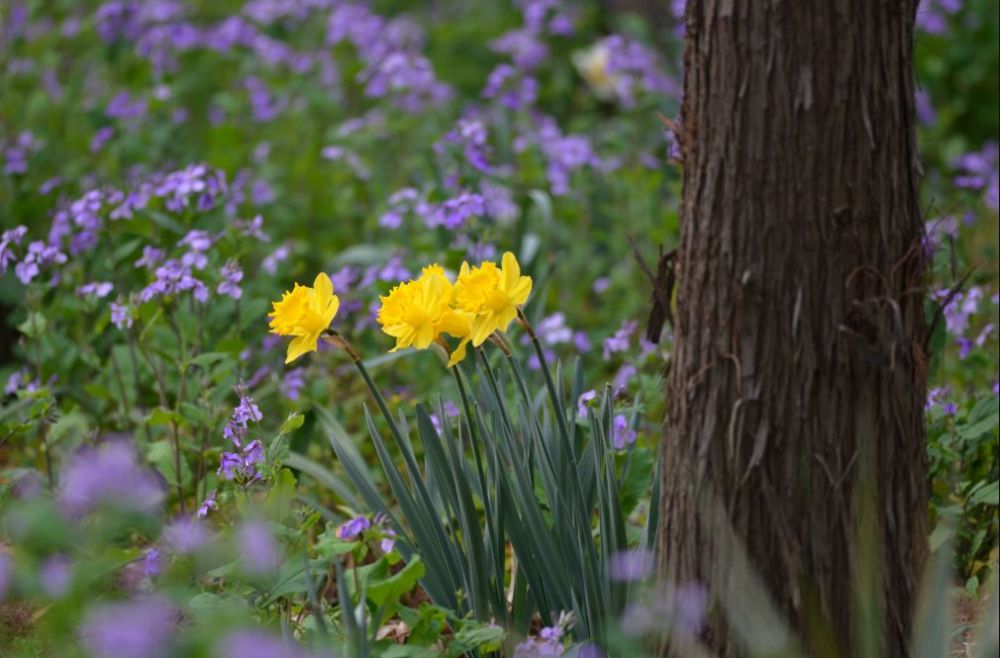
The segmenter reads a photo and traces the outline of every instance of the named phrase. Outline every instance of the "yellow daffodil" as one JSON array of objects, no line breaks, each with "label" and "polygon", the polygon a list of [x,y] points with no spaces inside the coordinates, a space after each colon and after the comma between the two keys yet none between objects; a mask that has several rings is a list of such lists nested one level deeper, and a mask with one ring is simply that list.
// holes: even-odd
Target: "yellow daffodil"
[{"label": "yellow daffodil", "polygon": [[[515,256],[510,251],[503,254],[500,268],[493,262],[487,261],[472,269],[467,263],[463,263],[455,286],[454,299],[458,309],[472,315],[472,326],[469,338],[477,348],[495,331],[505,331],[518,312],[518,307],[526,302],[532,288],[532,278],[520,275],[520,267]],[[464,343],[459,349],[465,348]]]},{"label": "yellow daffodil", "polygon": [[470,335],[471,325],[469,316],[452,308],[453,286],[440,266],[432,265],[424,268],[419,278],[396,286],[387,296],[379,297],[382,303],[376,319],[382,326],[384,332],[396,339],[396,344],[391,351],[413,347],[424,350],[443,333],[459,338]]},{"label": "yellow daffodil", "polygon": [[281,300],[273,303],[273,309],[269,316],[271,333],[286,336],[294,336],[288,347],[285,364],[290,363],[306,353],[317,350],[319,337],[329,327],[339,308],[339,299],[334,293],[332,282],[326,273],[320,273],[315,279],[312,287],[302,286],[296,283],[291,291],[284,292]]}]

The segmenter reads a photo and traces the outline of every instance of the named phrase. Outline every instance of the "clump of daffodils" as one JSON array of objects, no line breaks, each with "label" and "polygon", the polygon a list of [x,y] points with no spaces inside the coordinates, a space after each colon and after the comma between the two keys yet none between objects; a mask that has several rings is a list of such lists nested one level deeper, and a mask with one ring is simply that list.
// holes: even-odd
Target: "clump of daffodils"
[{"label": "clump of daffodils", "polygon": [[435,341],[442,342],[442,335],[447,334],[460,340],[458,347],[451,354],[449,368],[465,358],[468,342],[478,347],[495,332],[506,330],[530,295],[532,284],[531,277],[521,275],[516,256],[506,251],[499,268],[495,262],[486,261],[475,267],[463,262],[456,282],[452,283],[438,265],[432,265],[424,269],[418,279],[400,284],[380,299],[382,303],[377,319],[386,334],[397,339],[393,351],[410,347],[425,349]]},{"label": "clump of daffodils", "polygon": [[[381,297],[377,320],[384,332],[397,341],[391,351],[409,348],[425,349],[436,343],[446,348],[445,335],[460,340],[449,359],[449,368],[465,358],[470,341],[477,348],[495,333],[506,331],[531,293],[532,278],[522,275],[518,261],[512,253],[505,252],[499,266],[493,261],[485,261],[474,267],[463,261],[456,281],[452,283],[441,266],[434,264],[425,267],[416,279],[399,283],[386,295]],[[277,301],[269,315],[271,333],[294,337],[288,347],[286,364],[317,348],[319,339],[327,331],[339,308],[339,299],[334,293],[332,282],[325,273],[319,273],[311,287],[296,284]]]}]

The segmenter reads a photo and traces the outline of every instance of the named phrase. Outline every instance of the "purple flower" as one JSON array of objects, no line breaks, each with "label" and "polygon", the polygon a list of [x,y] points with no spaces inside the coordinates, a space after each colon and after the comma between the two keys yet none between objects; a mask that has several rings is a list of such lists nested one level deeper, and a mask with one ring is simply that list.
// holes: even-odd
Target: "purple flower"
[{"label": "purple flower", "polygon": [[389,260],[378,272],[378,278],[383,281],[393,282],[410,278],[409,270],[404,266],[400,255],[394,255]]},{"label": "purple flower", "polygon": [[502,224],[507,225],[516,220],[520,213],[520,209],[515,201],[511,190],[507,187],[484,179],[480,183],[479,190],[485,206],[485,214]]},{"label": "purple flower", "polygon": [[161,570],[160,564],[161,558],[160,551],[156,548],[150,548],[145,553],[142,563],[143,572],[145,576],[150,578],[159,574]]},{"label": "purple flower", "polygon": [[301,394],[301,390],[305,387],[305,368],[294,368],[286,372],[282,380],[280,387],[282,394],[287,398],[291,400],[298,400]]},{"label": "purple flower", "polygon": [[390,528],[383,529],[383,537],[380,541],[380,550],[384,553],[390,553],[394,550],[396,542],[396,532]]},{"label": "purple flower", "polygon": [[637,373],[637,367],[631,363],[627,363],[622,365],[614,377],[612,384],[612,390],[616,396],[626,390],[630,381]]},{"label": "purple flower", "polygon": [[538,85],[536,79],[523,74],[509,64],[500,64],[490,73],[485,87],[482,92],[482,96],[487,99],[497,99],[503,106],[513,110],[531,107],[536,102]]},{"label": "purple flower", "polygon": [[635,430],[630,426],[627,418],[621,414],[617,414],[612,422],[611,431],[611,442],[615,447],[616,450],[622,450],[627,445],[635,444]]},{"label": "purple flower", "polygon": [[98,298],[103,298],[110,294],[113,289],[113,284],[110,282],[91,282],[78,287],[76,292],[80,296],[92,296]]},{"label": "purple flower", "polygon": [[168,296],[189,290],[196,301],[202,302],[207,301],[209,292],[204,283],[193,276],[190,266],[173,259],[167,261],[155,271],[156,279],[139,293],[139,300],[146,303],[158,296]]},{"label": "purple flower", "polygon": [[626,320],[622,325],[613,335],[605,339],[602,344],[604,360],[609,360],[614,353],[627,351],[630,346],[630,340],[631,336],[636,330],[638,326],[637,322],[633,320]]},{"label": "purple flower", "polygon": [[153,268],[163,260],[164,252],[160,249],[148,245],[143,247],[142,256],[132,264],[136,267],[140,267]]},{"label": "purple flower", "polygon": [[622,628],[628,635],[637,636],[667,632],[685,639],[691,639],[698,636],[704,624],[708,594],[704,587],[695,582],[678,585],[669,584],[654,593],[650,601],[636,602],[629,604],[623,613]]},{"label": "purple flower", "polygon": [[95,134],[90,143],[90,150],[92,153],[96,153],[102,150],[107,143],[114,137],[114,129],[108,125],[99,129]]},{"label": "purple flower", "polygon": [[237,540],[242,553],[244,570],[253,575],[264,575],[276,571],[280,563],[280,548],[266,523],[262,521],[246,521],[239,528],[237,532]]},{"label": "purple flower", "polygon": [[488,131],[483,120],[473,117],[464,117],[459,119],[454,129],[447,133],[435,147],[435,151],[442,152],[446,143],[456,144],[461,147],[465,160],[472,168],[481,172],[488,173],[492,170],[488,160],[491,150],[488,143]]},{"label": "purple flower", "polygon": [[238,284],[243,278],[243,272],[238,263],[234,260],[230,260],[225,265],[221,271],[222,282],[217,286],[217,293],[228,296],[235,300],[239,300],[242,296],[242,290]]},{"label": "purple flower", "polygon": [[13,561],[7,553],[0,552],[0,601],[3,600],[9,588],[12,579],[13,565]]},{"label": "purple flower", "polygon": [[216,500],[216,490],[212,490],[206,497],[202,504],[199,508],[197,514],[197,518],[205,518],[208,514],[209,510],[217,510],[218,506]]},{"label": "purple flower", "polygon": [[338,538],[347,541],[356,539],[362,533],[371,528],[371,523],[368,518],[362,515],[352,518],[340,526],[337,531]]},{"label": "purple flower", "polygon": [[134,320],[129,306],[125,304],[119,304],[111,301],[110,305],[111,317],[111,321],[119,330],[123,330],[131,328]]},{"label": "purple flower", "polygon": [[121,91],[112,98],[105,110],[106,115],[110,118],[124,120],[134,120],[143,118],[146,114],[148,105],[144,99],[137,99],[133,100],[127,91]]},{"label": "purple flower", "polygon": [[166,599],[159,597],[147,597],[119,603],[107,603],[92,607],[86,613],[80,628],[80,638],[87,651],[96,658],[156,658],[170,656],[172,641],[176,634],[176,611]]},{"label": "purple flower", "polygon": [[269,274],[275,274],[277,271],[278,265],[289,257],[290,253],[290,248],[286,244],[278,247],[262,261],[262,269]]},{"label": "purple flower", "polygon": [[592,389],[581,394],[578,399],[578,415],[582,418],[587,418],[587,413],[588,403],[596,399],[597,395],[597,391]]},{"label": "purple flower", "polygon": [[322,154],[323,158],[329,161],[341,161],[348,165],[357,177],[362,180],[368,180],[370,177],[370,172],[368,168],[361,159],[355,152],[340,146],[328,146],[322,149]]},{"label": "purple flower", "polygon": [[609,560],[609,576],[613,581],[626,582],[646,579],[652,574],[655,563],[655,557],[652,552],[646,549],[634,549],[636,550],[621,551],[612,555]]},{"label": "purple flower", "polygon": [[485,215],[485,204],[482,196],[475,193],[463,192],[457,196],[447,200],[435,207],[429,208],[424,217],[425,224],[429,227],[441,226],[453,231],[462,227],[472,217]]},{"label": "purple flower", "polygon": [[612,430],[612,443],[615,449],[623,449],[628,445],[634,443],[636,439],[636,432],[630,426],[628,419],[623,415],[614,415]]},{"label": "purple flower", "polygon": [[521,28],[509,31],[494,40],[490,45],[492,50],[497,53],[509,55],[517,68],[527,72],[536,68],[548,58],[548,48],[538,37],[536,32],[530,29]]},{"label": "purple flower", "polygon": [[62,596],[68,591],[72,578],[72,566],[68,558],[60,555],[56,555],[47,559],[42,563],[39,574],[39,582],[43,591],[50,597],[57,598]]},{"label": "purple flower", "polygon": [[211,534],[203,522],[184,518],[180,518],[163,528],[162,538],[167,548],[176,553],[186,554],[195,552],[208,544],[211,539]]},{"label": "purple flower", "polygon": [[39,241],[29,243],[24,259],[15,266],[15,274],[22,283],[26,285],[39,275],[42,267],[52,264],[64,264],[68,258],[56,248]]},{"label": "purple flower", "polygon": [[113,441],[102,444],[96,448],[85,448],[71,458],[62,475],[59,496],[61,506],[70,514],[76,516],[85,514],[105,503],[144,512],[152,512],[158,508],[163,498],[164,493],[159,481],[153,473],[140,466],[131,445],[120,441]]},{"label": "purple flower", "polygon": [[249,629],[230,632],[217,643],[215,655],[221,658],[317,658],[291,641],[276,635],[272,635],[260,629]]}]

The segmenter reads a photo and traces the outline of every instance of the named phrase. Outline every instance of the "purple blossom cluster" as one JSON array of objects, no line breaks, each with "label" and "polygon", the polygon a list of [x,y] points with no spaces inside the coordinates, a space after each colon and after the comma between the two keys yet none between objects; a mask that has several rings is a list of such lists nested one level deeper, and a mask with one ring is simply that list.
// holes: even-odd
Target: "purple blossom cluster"
[{"label": "purple blossom cluster", "polygon": [[538,88],[538,83],[536,79],[524,71],[509,64],[499,64],[489,75],[482,92],[482,97],[488,100],[497,100],[503,107],[513,110],[525,109],[533,106],[537,100]]},{"label": "purple blossom cluster", "polygon": [[387,98],[406,111],[417,112],[427,107],[439,105],[452,97],[452,90],[437,79],[429,61],[419,51],[423,47],[424,37],[422,29],[405,16],[388,19],[378,15],[361,2],[344,2],[337,4],[329,14],[327,33],[327,44],[334,45],[345,42],[352,44],[364,65],[357,78],[364,85],[365,93],[370,98]]},{"label": "purple blossom cluster", "polygon": [[80,640],[89,653],[96,658],[153,658],[170,656],[178,620],[178,612],[168,600],[159,596],[146,596],[128,601],[100,604],[89,609],[84,618],[79,631]]},{"label": "purple blossom cluster", "polygon": [[138,461],[133,446],[123,441],[111,441],[94,448],[85,448],[72,457],[63,471],[58,497],[61,507],[71,516],[81,516],[93,511],[104,503],[143,512],[152,512],[158,508],[164,497],[164,490],[161,482],[153,472],[144,468]]},{"label": "purple blossom cluster", "polygon": [[630,108],[635,105],[638,90],[656,96],[675,98],[679,96],[679,87],[676,81],[666,73],[666,66],[657,52],[632,39],[617,35],[612,35],[603,39],[599,46],[607,51],[607,73],[614,84],[614,96],[623,107]]},{"label": "purple blossom cluster", "polygon": [[581,135],[564,135],[554,119],[539,114],[535,119],[535,125],[532,131],[523,133],[516,138],[514,145],[515,151],[522,152],[533,146],[537,146],[546,161],[546,171],[551,193],[555,196],[563,196],[569,193],[571,174],[587,166],[595,167],[604,170],[613,167],[613,163],[602,160],[595,153],[588,139]]},{"label": "purple blossom cluster", "polygon": [[7,176],[25,174],[28,170],[28,159],[30,155],[40,149],[41,145],[32,132],[26,130],[19,133],[15,139],[8,142],[0,141],[0,153],[3,159],[3,173]]},{"label": "purple blossom cluster", "polygon": [[575,622],[575,616],[571,613],[562,612],[555,625],[540,629],[537,636],[527,638],[515,647],[514,658],[557,658],[564,655],[566,630]]},{"label": "purple blossom cluster", "polygon": [[295,643],[260,629],[244,629],[230,632],[220,638],[216,646],[216,655],[222,658],[318,658],[315,654],[310,653]]},{"label": "purple blossom cluster", "polygon": [[491,150],[488,141],[488,132],[486,123],[482,117],[467,116],[459,119],[455,127],[444,136],[434,147],[439,154],[443,153],[447,144],[456,145],[461,151],[465,160],[472,169],[484,173],[490,173],[493,169],[489,162],[489,158]]},{"label": "purple blossom cluster", "polygon": [[923,0],[919,5],[916,16],[916,26],[925,33],[939,36],[946,34],[949,30],[949,21],[962,7],[962,0]]},{"label": "purple blossom cluster", "polygon": [[662,637],[665,633],[688,641],[698,636],[704,626],[708,596],[706,589],[702,585],[695,583],[684,584],[668,584],[660,587],[654,592],[649,601],[637,601],[629,604],[624,611],[622,617],[622,628],[627,634],[638,637],[656,635]]},{"label": "purple blossom cluster", "polygon": [[384,553],[391,553],[395,548],[397,533],[392,529],[387,527],[388,519],[384,514],[377,514],[373,521],[364,515],[355,516],[342,524],[337,530],[337,537],[344,541],[360,541],[364,539],[378,539],[380,550]]},{"label": "purple blossom cluster", "polygon": [[244,522],[237,528],[236,537],[242,556],[242,567],[244,571],[253,576],[264,576],[275,572],[279,568],[281,560],[281,548],[270,528],[266,522],[262,520],[251,519]]},{"label": "purple blossom cluster", "polygon": [[244,390],[240,390],[240,402],[235,408],[223,431],[224,438],[232,442],[237,450],[230,452],[223,452],[217,473],[229,480],[236,480],[243,483],[252,482],[261,478],[259,466],[264,460],[264,447],[258,439],[249,441],[250,425],[261,421],[263,416],[259,408]]},{"label": "purple blossom cluster", "polygon": [[604,339],[602,343],[602,355],[605,360],[610,360],[613,354],[626,351],[630,348],[632,336],[638,328],[638,323],[634,320],[626,320],[612,335]]},{"label": "purple blossom cluster", "polygon": [[[977,330],[972,330],[972,319],[977,316],[986,304],[996,307],[1000,301],[997,294],[987,299],[985,290],[980,286],[976,285],[963,292],[959,292],[945,305],[943,313],[947,332],[954,338],[959,348],[959,357],[964,360],[974,347],[983,347],[996,328],[994,322],[988,322]],[[948,289],[939,289],[931,295],[943,303],[949,299],[952,292]]]},{"label": "purple blossom cluster", "polygon": [[957,187],[982,193],[985,205],[995,211],[1000,211],[1000,145],[995,141],[989,141],[980,150],[963,154],[952,163],[957,173],[952,182]]}]

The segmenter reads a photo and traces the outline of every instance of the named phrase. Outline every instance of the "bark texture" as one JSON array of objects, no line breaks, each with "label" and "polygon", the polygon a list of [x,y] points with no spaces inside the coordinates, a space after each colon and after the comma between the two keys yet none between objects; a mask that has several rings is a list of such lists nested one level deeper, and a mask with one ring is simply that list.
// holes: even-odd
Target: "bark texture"
[{"label": "bark texture", "polygon": [[[926,464],[923,415],[926,384],[923,227],[917,196],[920,167],[915,141],[912,57],[915,4],[913,0],[689,0],[687,5],[682,147],[684,180],[674,353],[668,378],[659,563],[661,575],[675,582],[697,580],[721,592],[734,583],[733,560],[705,512],[711,498],[733,529],[770,596],[813,655],[853,655],[864,630],[858,620],[866,607],[878,608],[883,630],[874,637],[882,657],[906,656],[917,584],[926,552]],[[712,613],[705,639],[725,656],[742,655],[721,613]],[[880,578],[869,597],[854,584],[873,562]]]}]

